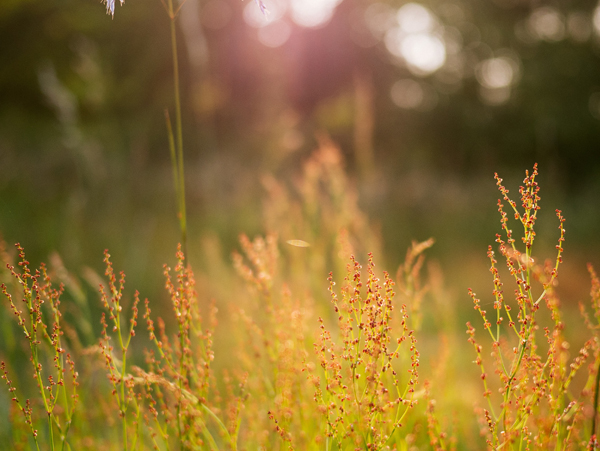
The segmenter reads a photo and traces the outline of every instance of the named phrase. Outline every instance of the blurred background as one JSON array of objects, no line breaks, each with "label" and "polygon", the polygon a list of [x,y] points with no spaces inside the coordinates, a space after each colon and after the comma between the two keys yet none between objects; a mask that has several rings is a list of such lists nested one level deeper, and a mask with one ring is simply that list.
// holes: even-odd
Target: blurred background
[{"label": "blurred background", "polygon": [[[412,240],[437,239],[428,256],[438,260],[457,296],[470,306],[465,287],[492,289],[485,252],[499,230],[494,172],[498,172],[516,198],[526,170],[539,163],[542,204],[538,233],[541,254],[551,257],[558,233],[554,209],[561,209],[567,219],[563,285],[570,301],[582,300],[590,289],[584,263],[591,261],[600,269],[600,9],[595,1],[548,2],[531,0],[444,0],[415,2],[351,0],[264,0],[270,13],[267,19],[252,0],[186,0],[177,21],[183,99],[185,166],[191,257],[196,267],[211,266],[199,250],[208,240],[219,241],[218,253],[227,260],[240,234],[267,233],[262,211],[268,175],[292,187],[303,165],[324,135],[338,144],[361,207],[380,234],[386,266],[394,273]],[[132,285],[148,296],[162,288],[162,262],[172,262],[179,236],[164,110],[173,111],[173,83],[169,19],[160,0],[130,0],[116,7],[114,18],[105,14],[105,6],[98,0],[3,0],[0,6],[0,232],[8,243],[20,242],[35,265],[57,250],[69,269],[89,266],[102,272],[102,251],[108,247],[118,268],[126,269]]]}]

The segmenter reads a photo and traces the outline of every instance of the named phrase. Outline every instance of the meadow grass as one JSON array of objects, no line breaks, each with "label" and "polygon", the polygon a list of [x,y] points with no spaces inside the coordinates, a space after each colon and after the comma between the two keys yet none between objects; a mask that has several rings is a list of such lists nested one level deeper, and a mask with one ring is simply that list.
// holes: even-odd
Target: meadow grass
[{"label": "meadow grass", "polygon": [[[600,353],[600,280],[590,265],[591,303],[581,306],[578,323],[562,307],[556,290],[565,236],[562,213],[557,210],[558,234],[555,258],[540,262],[533,248],[540,199],[536,166],[526,174],[517,204],[498,176],[500,231],[496,236],[497,248],[488,247],[493,291],[482,302],[471,289],[463,298],[470,299],[479,318],[467,323],[467,337],[457,319],[457,307],[445,286],[439,265],[425,263],[425,253],[435,241],[413,242],[397,272],[380,271],[378,262],[386,259],[377,230],[358,206],[356,190],[345,174],[340,150],[325,138],[304,164],[301,177],[293,189],[269,176],[262,181],[267,192],[264,213],[266,235],[251,239],[242,234],[232,263],[222,261],[209,247],[191,251],[207,257],[206,273],[192,270],[188,257],[183,150],[175,20],[178,10],[167,0],[164,4],[171,23],[175,85],[175,131],[166,112],[181,238],[173,269],[164,265],[165,299],[143,299],[143,292],[126,289],[126,272],[115,270],[109,252],[105,250],[103,277],[88,269],[79,276],[68,272],[57,256],[33,271],[20,244],[10,249],[0,240],[2,306],[0,316],[3,337],[0,370],[6,389],[0,397],[0,438],[6,449],[119,450],[296,450],[598,449],[596,436]],[[156,317],[151,309],[170,302],[170,317]],[[108,13],[114,14],[114,0],[107,0]],[[510,297],[503,287],[507,278],[511,284]],[[497,263],[496,251],[505,264]],[[220,293],[214,300],[207,293]]]},{"label": "meadow grass", "polygon": [[[517,205],[496,175],[501,197],[498,203],[501,231],[495,238],[505,269],[499,265],[492,245],[488,250],[493,288],[490,304],[468,291],[481,321],[468,323],[466,339],[455,322],[443,323],[452,314],[438,269],[425,270],[425,253],[434,240],[413,244],[393,277],[375,265],[380,256],[367,253],[369,223],[358,209],[351,185],[345,176],[339,151],[330,143],[324,143],[306,163],[298,193],[270,180],[271,195],[265,209],[270,226],[286,236],[242,237],[232,264],[214,263],[224,268],[219,277],[195,274],[179,247],[174,268],[164,267],[166,298],[171,302],[171,318],[154,317],[151,301],[125,288],[125,272],[115,270],[107,250],[104,276],[86,274],[89,285],[96,284],[97,297],[79,288],[80,301],[75,300],[77,278],[55,261],[34,271],[19,244],[12,251],[2,244],[3,330],[13,340],[3,345],[1,370],[6,389],[3,411],[9,422],[1,429],[2,439],[12,449],[203,449],[215,450],[288,449],[596,449],[600,281],[591,266],[591,304],[582,307],[579,323],[566,322],[555,288],[562,259],[564,232],[562,214],[557,210],[558,234],[555,259],[539,263],[533,250],[539,199],[536,167],[526,175]],[[214,283],[228,298],[210,300],[205,294]],[[89,343],[88,320],[100,325],[95,343]],[[423,328],[424,317],[440,320],[438,329]],[[511,229],[511,221],[522,228],[520,240]],[[99,304],[104,310],[98,319],[90,316]],[[573,350],[566,336],[584,344]],[[514,287],[505,291],[504,278],[508,277]],[[286,240],[300,235],[305,241]]]}]

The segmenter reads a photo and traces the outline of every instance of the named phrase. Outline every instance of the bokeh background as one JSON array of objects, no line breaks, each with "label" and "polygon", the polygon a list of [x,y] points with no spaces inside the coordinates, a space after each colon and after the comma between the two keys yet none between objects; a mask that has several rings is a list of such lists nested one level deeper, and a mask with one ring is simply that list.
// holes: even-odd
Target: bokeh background
[{"label": "bokeh background", "polygon": [[[292,185],[321,136],[328,136],[341,147],[345,167],[359,194],[359,204],[379,230],[385,251],[385,263],[393,273],[413,240],[437,239],[428,256],[439,261],[448,283],[468,305],[467,284],[491,289],[485,253],[499,228],[493,172],[499,172],[514,195],[527,169],[539,162],[542,203],[539,225],[540,252],[551,251],[558,234],[554,210],[560,208],[566,217],[565,276],[560,278],[570,301],[579,301],[590,290],[584,263],[600,264],[600,12],[597,1],[548,2],[529,0],[445,0],[412,2],[352,0],[264,0],[270,14],[266,19],[252,0],[186,0],[177,20],[184,117],[184,142],[191,257],[196,268],[209,265],[199,250],[208,239],[217,240],[224,259],[237,247],[237,235],[266,233],[262,213],[266,175]],[[3,0],[0,5],[0,230],[7,243],[21,242],[32,262],[44,261],[56,250],[70,270],[88,265],[102,272],[102,249],[109,248],[118,266],[126,269],[131,283],[147,296],[162,288],[162,262],[172,261],[179,236],[164,110],[173,111],[173,83],[169,19],[160,0],[130,0],[116,7],[114,18],[105,14],[105,6],[97,0]]]}]

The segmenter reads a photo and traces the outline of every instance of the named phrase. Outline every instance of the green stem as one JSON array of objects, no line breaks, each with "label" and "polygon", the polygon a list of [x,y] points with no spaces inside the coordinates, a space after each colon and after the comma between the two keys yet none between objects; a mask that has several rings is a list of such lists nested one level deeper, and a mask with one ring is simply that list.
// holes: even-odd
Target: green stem
[{"label": "green stem", "polygon": [[[121,381],[120,387],[121,395],[120,394],[121,400],[122,426],[123,440],[124,450],[128,449],[127,431],[127,427],[126,410],[127,406],[125,396],[125,381],[126,359],[126,354],[127,350],[122,347],[122,351],[123,355],[122,358]],[[121,334],[119,329],[119,337],[121,340]]]},{"label": "green stem", "polygon": [[176,161],[172,163],[177,174],[176,179],[178,208],[179,210],[178,214],[182,238],[182,249],[186,258],[188,257],[187,246],[187,223],[186,212],[183,152],[182,123],[181,104],[178,57],[176,34],[176,25],[175,21],[177,14],[173,8],[173,0],[168,0],[168,13],[170,18],[171,38],[173,61],[174,85],[175,111]]},{"label": "green stem", "polygon": [[54,438],[52,420],[52,415],[49,411],[48,414],[48,422],[50,439],[51,449],[54,451],[55,447],[54,446]]},{"label": "green stem", "polygon": [[591,436],[594,436],[596,433],[596,424],[598,413],[598,404],[600,385],[600,366],[598,366],[597,371],[595,385],[595,389],[593,407],[592,427],[591,432]]},{"label": "green stem", "polygon": [[204,404],[201,404],[202,409],[211,417],[220,428],[223,435],[230,443],[232,450],[237,450],[237,443],[234,439],[230,434],[227,428],[215,413]]}]

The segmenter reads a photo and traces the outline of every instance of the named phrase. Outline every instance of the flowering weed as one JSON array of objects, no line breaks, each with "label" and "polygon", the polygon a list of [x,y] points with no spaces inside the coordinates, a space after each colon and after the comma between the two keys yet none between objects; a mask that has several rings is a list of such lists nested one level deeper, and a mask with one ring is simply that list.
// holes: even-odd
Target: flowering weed
[{"label": "flowering weed", "polygon": [[[596,436],[600,353],[600,279],[590,265],[592,307],[581,305],[581,325],[574,334],[556,290],[565,234],[562,213],[557,211],[559,234],[555,258],[541,264],[534,250],[539,203],[536,167],[525,177],[518,206],[496,175],[502,199],[498,202],[502,233],[495,237],[505,268],[499,266],[493,247],[488,248],[493,285],[492,302],[481,302],[471,290],[470,297],[483,324],[483,334],[468,322],[468,341],[456,338],[455,306],[448,299],[438,266],[429,265],[426,278],[424,252],[434,244],[432,239],[411,246],[395,277],[376,269],[374,256],[365,252],[371,245],[382,252],[379,238],[358,207],[356,197],[343,170],[340,152],[327,140],[306,163],[295,190],[267,177],[266,236],[250,239],[243,234],[232,265],[220,265],[213,276],[193,272],[180,245],[174,268],[164,267],[166,299],[173,314],[163,318],[153,316],[152,301],[125,290],[125,273],[115,271],[109,253],[105,252],[105,280],[87,271],[84,278],[99,291],[99,300],[90,298],[55,257],[50,271],[43,265],[33,273],[21,247],[17,245],[19,263],[15,265],[1,242],[0,255],[6,266],[0,273],[5,308],[0,313],[3,335],[1,372],[13,407],[5,410],[10,422],[0,433],[11,449],[291,450],[318,449],[330,450],[487,449],[598,449]],[[460,377],[452,377],[452,367],[474,348],[476,366],[460,367]],[[506,277],[513,283],[514,298],[504,294]],[[31,367],[22,365],[20,343],[29,356]],[[523,232],[520,241],[509,225],[514,220]],[[88,321],[99,308],[96,332]],[[226,297],[211,302],[207,292]]]},{"label": "flowering weed", "polygon": [[[591,403],[594,392],[597,388],[596,375],[599,361],[597,326],[591,326],[587,316],[586,321],[593,334],[583,345],[574,359],[570,358],[569,346],[564,333],[566,327],[555,287],[562,258],[565,231],[561,211],[557,210],[559,234],[556,259],[540,264],[532,251],[536,234],[534,229],[539,209],[539,187],[536,181],[537,165],[527,174],[520,189],[521,210],[509,196],[509,191],[502,184],[502,179],[495,175],[502,198],[498,203],[503,234],[496,234],[496,241],[510,277],[514,282],[514,301],[510,302],[505,295],[495,254],[491,245],[488,250],[494,287],[492,294],[494,299],[492,316],[483,308],[481,302],[470,289],[475,308],[481,315],[484,328],[491,339],[491,363],[487,357],[483,347],[476,339],[475,329],[469,322],[467,332],[476,354],[476,363],[480,368],[487,405],[479,410],[480,419],[489,449],[555,449],[596,448],[594,431],[588,430],[590,417],[596,417],[596,403]],[[523,231],[520,247],[509,224],[509,217],[513,217]],[[585,372],[582,383],[574,384],[575,379],[580,371]],[[512,211],[510,215],[505,211],[503,202],[507,202]],[[592,304],[597,318],[597,299]],[[488,366],[494,367],[493,374],[488,371]],[[548,314],[544,316],[541,309],[546,309]]]}]

